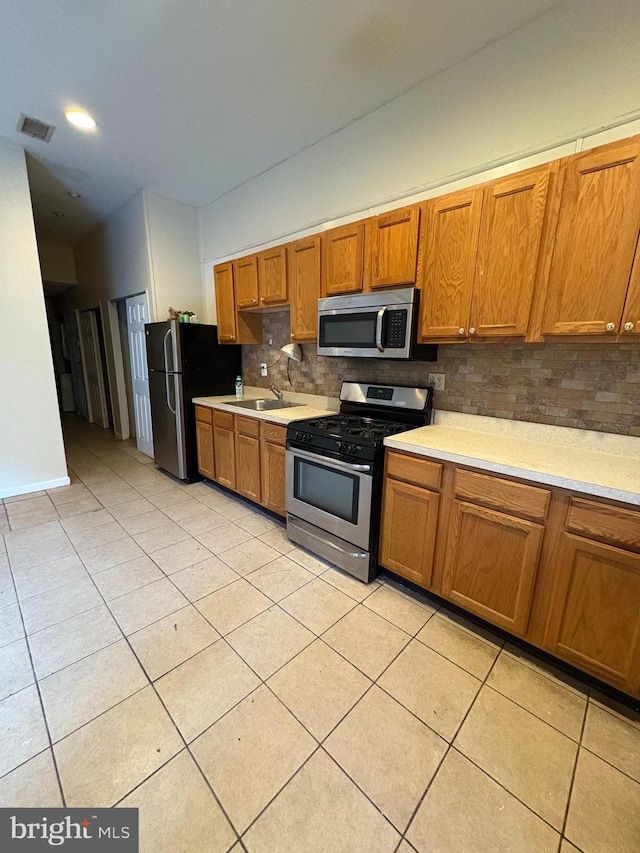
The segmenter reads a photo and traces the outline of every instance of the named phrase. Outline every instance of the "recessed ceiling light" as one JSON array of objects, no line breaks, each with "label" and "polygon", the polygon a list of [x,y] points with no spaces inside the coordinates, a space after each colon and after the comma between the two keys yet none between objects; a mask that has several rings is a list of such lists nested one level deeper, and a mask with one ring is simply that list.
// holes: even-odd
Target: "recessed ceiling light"
[{"label": "recessed ceiling light", "polygon": [[74,109],[65,111],[65,116],[69,122],[80,129],[89,130],[96,128],[96,122],[88,113],[78,110],[72,110]]},{"label": "recessed ceiling light", "polygon": [[66,195],[73,199],[78,199],[82,198],[82,197],[80,193],[68,191]]}]

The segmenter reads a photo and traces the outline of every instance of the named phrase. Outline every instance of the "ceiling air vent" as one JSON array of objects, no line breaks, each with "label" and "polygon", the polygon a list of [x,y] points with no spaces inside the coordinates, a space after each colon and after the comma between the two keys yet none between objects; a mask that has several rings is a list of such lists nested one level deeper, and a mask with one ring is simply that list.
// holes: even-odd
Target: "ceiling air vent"
[{"label": "ceiling air vent", "polygon": [[21,114],[17,127],[18,131],[33,138],[38,139],[44,142],[49,142],[56,127],[47,124],[32,117]]}]

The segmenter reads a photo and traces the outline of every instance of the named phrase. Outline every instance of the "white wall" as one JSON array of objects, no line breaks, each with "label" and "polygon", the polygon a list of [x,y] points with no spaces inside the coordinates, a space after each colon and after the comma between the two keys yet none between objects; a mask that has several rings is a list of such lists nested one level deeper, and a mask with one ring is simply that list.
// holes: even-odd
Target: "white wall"
[{"label": "white wall", "polygon": [[312,230],[346,216],[351,218],[376,212],[379,205],[404,199],[467,176],[479,175],[490,168],[546,150],[554,152],[548,159],[576,149],[559,147],[586,134],[640,117],[640,4],[635,0],[569,0],[536,20],[269,171],[221,197],[199,211],[207,319],[213,315],[211,268],[213,262]]},{"label": "white wall", "polygon": [[201,316],[203,308],[200,262],[200,252],[197,208],[150,192],[145,192],[151,259],[152,276],[157,319],[165,319],[170,306],[178,310],[189,310]]},{"label": "white wall", "polygon": [[75,264],[73,251],[71,247],[52,241],[39,240],[38,249],[42,279],[46,281],[75,284],[76,280]]},{"label": "white wall", "polygon": [[68,484],[68,479],[57,399],[42,285],[24,153],[0,142],[0,289],[2,308],[0,312],[0,498]]}]

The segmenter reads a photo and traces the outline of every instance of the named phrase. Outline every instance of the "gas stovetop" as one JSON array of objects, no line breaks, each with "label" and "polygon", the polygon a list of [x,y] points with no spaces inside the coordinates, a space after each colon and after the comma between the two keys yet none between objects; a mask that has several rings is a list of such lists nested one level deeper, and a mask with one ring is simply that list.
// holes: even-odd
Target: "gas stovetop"
[{"label": "gas stovetop", "polygon": [[287,432],[287,438],[290,443],[320,453],[327,453],[371,460],[382,450],[383,438],[430,423],[432,393],[431,389],[418,389],[399,386],[380,386],[361,383],[343,382],[340,395],[341,409],[339,413],[325,417],[304,419],[290,423]]}]

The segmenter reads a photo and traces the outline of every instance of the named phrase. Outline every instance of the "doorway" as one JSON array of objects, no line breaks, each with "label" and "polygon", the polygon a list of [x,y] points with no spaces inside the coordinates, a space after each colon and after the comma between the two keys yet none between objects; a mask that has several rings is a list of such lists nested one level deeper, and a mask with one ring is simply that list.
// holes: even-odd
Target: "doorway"
[{"label": "doorway", "polygon": [[145,325],[149,320],[148,302],[146,292],[117,301],[117,311],[120,334],[128,412],[129,412],[130,435],[135,435],[137,449],[152,458],[154,454],[149,382],[147,363]]}]

